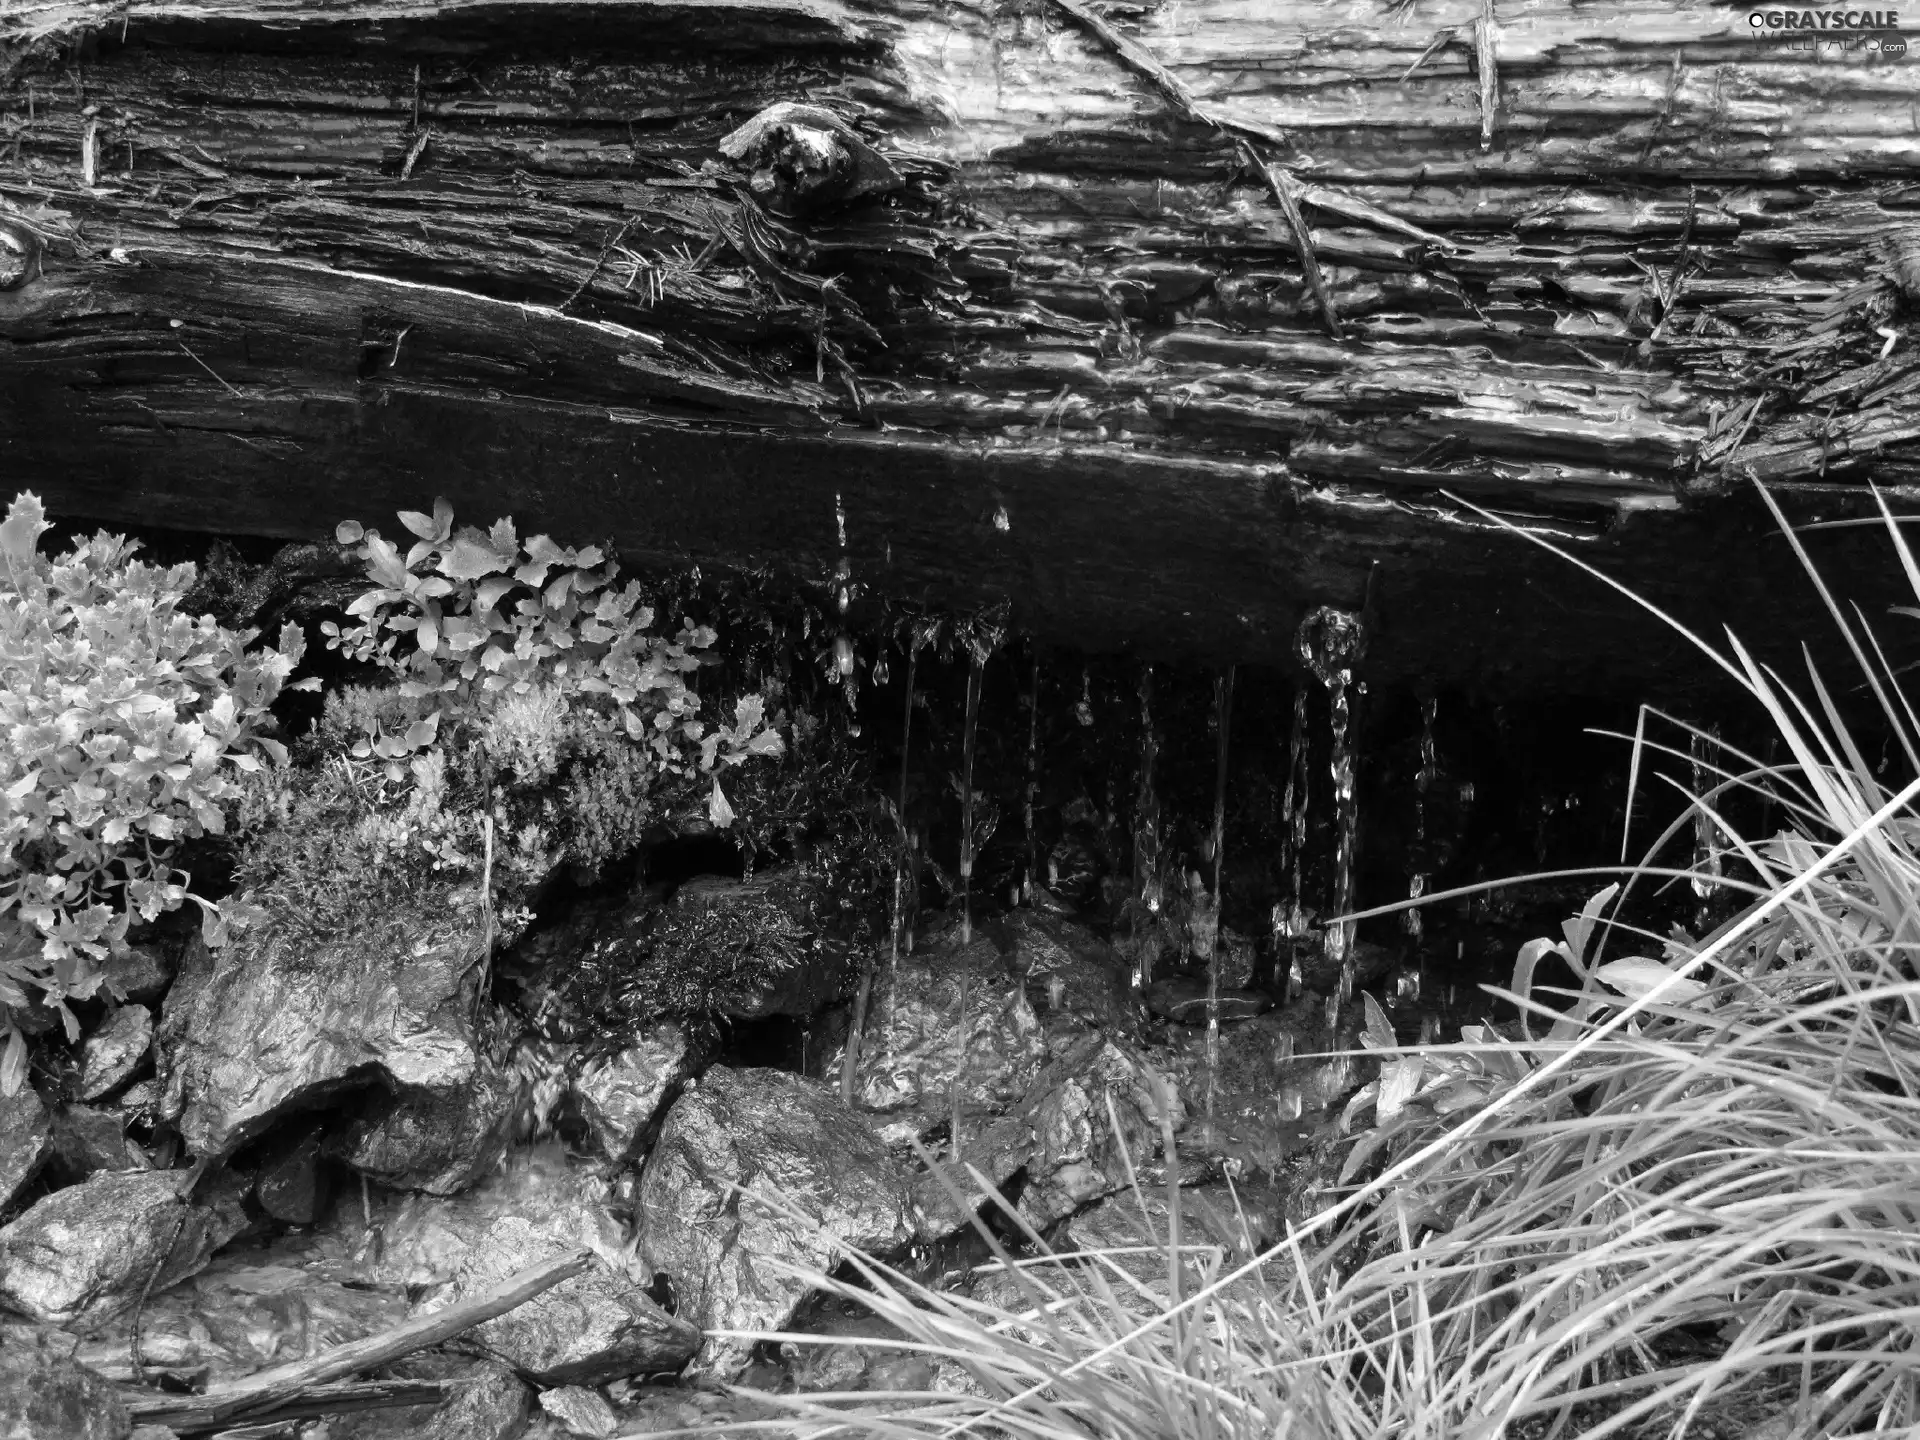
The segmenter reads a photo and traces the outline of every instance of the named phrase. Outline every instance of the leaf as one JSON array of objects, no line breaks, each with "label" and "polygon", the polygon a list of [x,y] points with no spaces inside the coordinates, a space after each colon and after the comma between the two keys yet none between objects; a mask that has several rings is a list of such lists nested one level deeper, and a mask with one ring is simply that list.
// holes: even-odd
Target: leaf
[{"label": "leaf", "polygon": [[1589,899],[1579,917],[1562,923],[1568,947],[1564,953],[1578,976],[1584,980],[1588,970],[1584,962],[1589,950],[1592,934],[1601,912],[1617,893],[1620,886],[1616,883],[1609,885]]},{"label": "leaf", "polygon": [[10,504],[6,521],[0,524],[0,554],[16,564],[30,562],[34,556],[39,536],[51,527],[44,517],[42,502],[31,492],[21,492]]},{"label": "leaf", "polygon": [[735,813],[724,794],[717,776],[713,783],[709,804],[709,819],[715,827],[724,829],[731,825],[735,817]]},{"label": "leaf", "polygon": [[1678,977],[1676,971],[1649,957],[1628,957],[1600,966],[1595,973],[1597,978],[1618,993],[1635,1000],[1651,994],[1658,988],[1660,1002],[1676,1005],[1684,1005],[1705,995],[1708,986],[1690,978]]},{"label": "leaf", "polygon": [[441,712],[435,711],[432,715],[413,723],[405,733],[405,744],[409,750],[417,750],[432,744],[436,738]]},{"label": "leaf", "polygon": [[17,1027],[9,1025],[3,1052],[0,1050],[0,1097],[10,1098],[20,1092],[27,1073],[27,1048],[24,1035]]},{"label": "leaf", "polygon": [[358,544],[365,536],[364,528],[357,520],[344,520],[336,526],[335,534],[337,543],[344,545]]},{"label": "leaf", "polygon": [[1425,1065],[1424,1057],[1418,1053],[1383,1064],[1377,1108],[1379,1119],[1384,1122],[1392,1119],[1400,1113],[1417,1092]]},{"label": "leaf", "polygon": [[468,528],[463,530],[441,557],[438,568],[442,574],[457,580],[478,580],[509,570],[516,553],[511,549],[503,553],[495,547],[489,537],[476,529]]},{"label": "leaf", "polygon": [[1384,1009],[1371,993],[1362,991],[1365,1016],[1365,1030],[1361,1038],[1362,1045],[1368,1049],[1392,1050],[1398,1043],[1390,1020]]}]

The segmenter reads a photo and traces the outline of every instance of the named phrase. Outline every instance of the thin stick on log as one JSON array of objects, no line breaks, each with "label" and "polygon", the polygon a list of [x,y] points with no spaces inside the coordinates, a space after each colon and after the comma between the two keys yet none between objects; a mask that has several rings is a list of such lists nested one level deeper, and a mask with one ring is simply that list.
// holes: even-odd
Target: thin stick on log
[{"label": "thin stick on log", "polygon": [[[593,1253],[583,1249],[532,1266],[480,1295],[433,1313],[417,1317],[385,1333],[340,1345],[318,1356],[261,1371],[195,1398],[195,1423],[234,1420],[285,1405],[319,1387],[392,1362],[418,1350],[439,1344],[517,1307],[590,1267]],[[128,1408],[137,1422],[183,1405],[180,1397],[157,1396],[132,1402]]]},{"label": "thin stick on log", "polygon": [[1479,103],[1481,112],[1481,148],[1483,152],[1491,150],[1498,100],[1498,86],[1494,0],[1483,0],[1482,15],[1475,21],[1474,34]]},{"label": "thin stick on log", "polygon": [[[310,1387],[266,1412],[253,1412],[244,1424],[272,1426],[282,1422],[367,1411],[439,1403],[461,1388],[461,1381],[381,1380],[334,1383]],[[211,1415],[205,1396],[170,1395],[141,1412],[142,1423],[164,1426],[180,1434],[204,1433],[215,1429],[235,1434],[228,1421]]]}]

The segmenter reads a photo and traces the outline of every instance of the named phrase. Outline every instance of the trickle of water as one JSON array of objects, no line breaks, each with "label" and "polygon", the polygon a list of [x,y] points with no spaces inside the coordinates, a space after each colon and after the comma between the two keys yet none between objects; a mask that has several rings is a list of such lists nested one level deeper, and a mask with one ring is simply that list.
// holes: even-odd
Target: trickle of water
[{"label": "trickle of water", "polygon": [[[1426,859],[1427,823],[1427,796],[1438,774],[1435,723],[1437,715],[1437,698],[1429,697],[1421,701],[1422,728],[1419,744],[1419,763],[1415,777],[1415,817],[1414,868],[1409,877],[1409,899],[1419,899],[1425,892],[1428,876],[1422,867]],[[1424,922],[1422,910],[1416,907],[1405,911],[1405,929],[1411,944],[1417,948],[1423,936]]]},{"label": "trickle of water", "polygon": [[[1712,900],[1719,890],[1723,868],[1715,823],[1704,808],[1696,808],[1693,819],[1693,858],[1691,887],[1699,903],[1696,910],[1696,929],[1706,929],[1710,923]],[[1694,733],[1690,740],[1692,794],[1702,798],[1714,787],[1715,779],[1712,767],[1713,754],[1719,747],[1719,727],[1709,727],[1702,733]]]},{"label": "trickle of water", "polygon": [[1039,778],[1038,719],[1040,711],[1041,668],[1037,647],[1032,656],[1029,698],[1029,728],[1026,757],[1026,780],[1023,798],[1024,832],[1027,852],[1024,898],[1029,905],[1033,904],[1039,873],[1039,847],[1035,816]]},{"label": "trickle of water", "polygon": [[1301,687],[1294,694],[1287,769],[1282,801],[1281,872],[1290,897],[1274,905],[1271,920],[1275,956],[1289,956],[1288,1000],[1296,998],[1304,983],[1293,942],[1304,930],[1302,904],[1307,826],[1307,694]]},{"label": "trickle of water", "polygon": [[1219,1062],[1219,958],[1222,947],[1217,927],[1221,912],[1226,788],[1229,765],[1230,722],[1235,671],[1230,665],[1216,677],[1214,688],[1214,727],[1216,735],[1216,784],[1210,846],[1213,866],[1212,903],[1216,925],[1208,956],[1206,1114],[1211,1125],[1215,1107],[1216,1079]]},{"label": "trickle of water", "polygon": [[[1148,916],[1157,917],[1162,907],[1160,864],[1160,805],[1155,780],[1159,738],[1152,707],[1153,667],[1143,663],[1139,684],[1141,711],[1141,736],[1134,830],[1134,893],[1140,909]],[[1151,982],[1151,960],[1144,945],[1135,946],[1133,983],[1137,988]],[[1143,921],[1136,915],[1135,932],[1137,939]]]},{"label": "trickle of water", "polygon": [[1083,679],[1082,695],[1075,707],[1075,718],[1082,727],[1091,727],[1094,723],[1094,717],[1090,689],[1090,667],[1083,666]]},{"label": "trickle of water", "polygon": [[974,858],[974,804],[973,769],[976,745],[978,713],[986,654],[975,649],[971,655],[966,692],[962,756],[962,814],[959,865],[961,912],[961,942],[963,946],[970,943],[972,936],[971,907],[971,882]]},{"label": "trickle of water", "polygon": [[[1307,614],[1296,637],[1297,654],[1327,689],[1330,704],[1331,770],[1335,808],[1336,842],[1331,906],[1334,916],[1344,915],[1353,908],[1354,866],[1358,827],[1351,698],[1353,671],[1365,646],[1365,631],[1358,614],[1322,606]],[[1334,999],[1343,1007],[1353,993],[1353,922],[1337,920],[1326,931],[1326,956],[1339,975]]]}]

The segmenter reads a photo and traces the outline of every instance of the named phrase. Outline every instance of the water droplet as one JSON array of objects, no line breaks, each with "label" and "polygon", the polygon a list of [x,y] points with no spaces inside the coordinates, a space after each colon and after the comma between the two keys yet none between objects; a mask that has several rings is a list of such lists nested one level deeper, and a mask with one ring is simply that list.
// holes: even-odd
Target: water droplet
[{"label": "water droplet", "polygon": [[997,532],[1010,533],[1010,517],[1005,506],[1002,504],[997,506],[992,518],[992,523]]},{"label": "water droplet", "polygon": [[854,650],[851,638],[843,634],[836,637],[834,644],[834,662],[837,673],[842,677],[852,676],[854,668]]}]

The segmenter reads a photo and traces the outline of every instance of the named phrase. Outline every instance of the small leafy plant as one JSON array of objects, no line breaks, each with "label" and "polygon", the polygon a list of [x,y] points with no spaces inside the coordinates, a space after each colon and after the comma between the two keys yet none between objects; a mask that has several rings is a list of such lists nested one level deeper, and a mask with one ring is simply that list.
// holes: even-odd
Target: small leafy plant
[{"label": "small leafy plant", "polygon": [[130,558],[139,545],[103,531],[54,560],[37,552],[48,525],[39,498],[24,492],[13,500],[0,531],[0,722],[8,741],[0,755],[0,1005],[5,1011],[0,1091],[14,1093],[25,1075],[25,1041],[12,1016],[42,998],[61,1013],[72,1036],[76,1025],[64,1002],[92,994],[100,982],[100,963],[125,936],[134,916],[150,921],[192,899],[203,906],[210,942],[225,936],[218,911],[186,890],[188,878],[169,860],[177,842],[225,830],[225,810],[241,793],[241,777],[287,759],[285,748],[266,735],[270,710],[305,648],[297,626],[284,627],[277,647],[247,651],[256,632],[235,632],[178,610],[196,575],[191,563],[161,569]]}]

